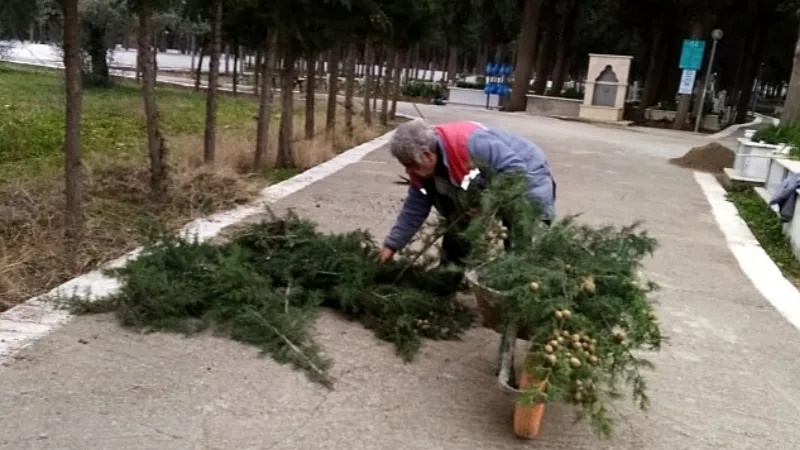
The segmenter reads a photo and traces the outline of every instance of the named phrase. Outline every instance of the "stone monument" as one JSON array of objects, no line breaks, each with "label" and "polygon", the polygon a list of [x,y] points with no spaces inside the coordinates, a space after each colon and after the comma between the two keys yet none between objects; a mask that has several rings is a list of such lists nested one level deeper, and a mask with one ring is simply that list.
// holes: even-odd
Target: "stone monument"
[{"label": "stone monument", "polygon": [[579,117],[590,120],[605,121],[621,121],[623,117],[624,105],[627,94],[628,80],[632,56],[600,54],[589,54],[589,62],[586,79],[584,99],[579,111]]}]

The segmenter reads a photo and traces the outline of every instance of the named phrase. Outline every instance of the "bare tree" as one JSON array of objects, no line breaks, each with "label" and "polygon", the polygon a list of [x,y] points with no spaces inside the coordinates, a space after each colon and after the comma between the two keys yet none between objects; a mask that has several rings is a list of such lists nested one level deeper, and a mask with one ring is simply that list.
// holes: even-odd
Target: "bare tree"
[{"label": "bare tree", "polygon": [[212,29],[210,55],[210,65],[206,107],[206,117],[204,143],[204,163],[213,165],[215,158],[216,131],[217,113],[217,100],[219,84],[219,73],[221,46],[221,31],[223,16],[223,5],[222,0],[214,0],[214,17],[212,25]]},{"label": "bare tree", "polygon": [[308,140],[313,139],[315,132],[315,108],[316,76],[316,69],[317,55],[312,54],[307,56],[306,81],[305,126],[305,132],[304,137]]},{"label": "bare tree", "polygon": [[285,50],[283,56],[283,66],[281,76],[281,101],[282,105],[279,132],[277,164],[278,168],[295,168],[295,163],[293,141],[293,121],[294,109],[293,86],[295,71],[295,64],[297,57],[296,49],[290,44],[285,46]]},{"label": "bare tree", "polygon": [[352,137],[354,132],[353,121],[354,109],[353,102],[355,79],[356,49],[354,44],[348,44],[345,65],[345,74],[346,78],[345,87],[345,100],[344,104],[345,114],[345,127],[348,136]]},{"label": "bare tree", "polygon": [[389,106],[389,101],[390,91],[392,84],[392,79],[397,63],[397,58],[398,52],[394,49],[388,49],[387,54],[387,65],[383,81],[384,83],[382,91],[382,98],[380,118],[380,123],[385,126],[388,126]]},{"label": "bare tree", "polygon": [[363,98],[364,104],[363,109],[365,125],[371,126],[372,122],[372,111],[370,107],[370,92],[372,88],[372,70],[374,63],[374,56],[372,47],[369,41],[365,42],[364,59],[365,71],[363,89]]},{"label": "bare tree", "polygon": [[336,111],[338,90],[339,67],[341,48],[335,47],[330,51],[329,68],[329,80],[328,98],[326,116],[326,133],[330,134],[334,132],[335,128]]},{"label": "bare tree", "polygon": [[81,181],[82,177],[81,150],[80,142],[81,132],[80,126],[82,101],[82,87],[81,83],[82,67],[80,44],[80,26],[78,12],[78,0],[61,0],[60,4],[63,17],[63,54],[65,70],[66,109],[65,126],[65,188],[66,204],[65,219],[67,238],[73,243],[80,239],[83,227],[83,199]]},{"label": "bare tree", "polygon": [[256,149],[254,160],[254,170],[263,170],[266,165],[266,158],[268,146],[269,126],[271,115],[271,107],[273,98],[272,79],[272,70],[275,64],[276,52],[275,34],[273,31],[265,41],[264,46],[265,60],[260,68],[261,72],[261,85],[259,97],[259,106]]},{"label": "bare tree", "polygon": [[139,28],[138,33],[138,62],[142,69],[142,93],[146,119],[148,151],[150,161],[151,179],[151,189],[154,196],[160,196],[165,194],[167,190],[167,150],[165,142],[160,130],[158,111],[155,95],[156,74],[155,63],[155,56],[152,46],[153,27],[152,22],[152,0],[139,0],[138,5]]}]

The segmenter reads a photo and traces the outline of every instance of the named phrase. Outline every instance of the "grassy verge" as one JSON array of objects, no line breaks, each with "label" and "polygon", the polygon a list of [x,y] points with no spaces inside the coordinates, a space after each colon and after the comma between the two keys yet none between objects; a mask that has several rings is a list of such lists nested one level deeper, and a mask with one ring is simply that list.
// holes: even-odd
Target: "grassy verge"
[{"label": "grassy verge", "polygon": [[[62,78],[59,71],[0,66],[0,311],[48,290],[69,279],[137,247],[143,234],[179,228],[190,220],[249,201],[267,184],[279,182],[331,158],[343,150],[374,138],[388,130],[379,126],[367,127],[358,116],[353,138],[338,134],[329,138],[324,134],[325,114],[323,104],[316,108],[316,133],[314,139],[303,140],[304,112],[301,98],[296,107],[294,138],[299,169],[268,169],[263,173],[253,174],[250,169],[255,143],[257,104],[253,97],[219,96],[216,166],[212,169],[202,164],[205,95],[178,88],[158,88],[157,93],[163,129],[166,136],[171,170],[169,196],[155,200],[149,195],[144,118],[140,93],[134,83],[123,83],[110,88],[86,91],[83,104],[82,131],[86,225],[84,240],[78,250],[68,251],[63,242],[63,108]],[[276,109],[271,121],[268,163],[273,164],[276,153],[279,117]]]},{"label": "grassy verge", "polygon": [[751,187],[741,184],[735,184],[728,188],[728,198],[736,207],[741,217],[746,223],[764,250],[782,271],[784,275],[796,285],[800,285],[800,264],[794,256],[791,245],[783,233],[783,224],[775,212],[768,207],[764,201]]}]

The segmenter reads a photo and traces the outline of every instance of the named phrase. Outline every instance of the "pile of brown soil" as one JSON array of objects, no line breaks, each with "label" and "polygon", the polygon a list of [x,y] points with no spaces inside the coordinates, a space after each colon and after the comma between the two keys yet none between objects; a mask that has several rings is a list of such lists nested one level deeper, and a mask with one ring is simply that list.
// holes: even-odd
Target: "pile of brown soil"
[{"label": "pile of brown soil", "polygon": [[672,164],[681,167],[704,172],[719,173],[723,172],[723,169],[733,167],[735,157],[735,153],[730,149],[717,143],[712,143],[699,147],[693,148],[680,158],[673,158],[668,161]]}]

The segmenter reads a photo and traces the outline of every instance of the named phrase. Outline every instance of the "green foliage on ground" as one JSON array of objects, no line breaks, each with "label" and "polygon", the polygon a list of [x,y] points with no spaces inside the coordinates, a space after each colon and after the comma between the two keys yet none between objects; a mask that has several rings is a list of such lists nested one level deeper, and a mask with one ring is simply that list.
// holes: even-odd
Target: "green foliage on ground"
[{"label": "green foliage on ground", "polygon": [[[63,167],[64,111],[64,92],[61,72],[44,69],[31,69],[8,65],[0,65],[0,179],[5,182],[57,173]],[[122,83],[108,88],[85,90],[83,97],[81,142],[83,154],[89,157],[96,154],[115,155],[146,155],[145,124],[141,95],[138,86],[132,83]],[[205,95],[180,89],[158,88],[159,110],[164,132],[168,136],[187,134],[198,135],[203,133],[205,121]],[[255,134],[257,104],[253,98],[221,96],[219,100],[218,123],[222,129],[239,129]]]},{"label": "green foliage on ground", "polygon": [[403,96],[415,98],[418,97],[434,99],[432,98],[439,98],[443,96],[443,89],[441,84],[433,82],[411,81],[410,83],[404,86],[402,92]]},{"label": "green foliage on ground", "polygon": [[783,224],[779,217],[751,187],[744,184],[735,184],[728,189],[727,197],[736,207],[741,217],[746,223],[761,246],[764,250],[781,270],[787,278],[796,283],[800,282],[800,264],[795,257],[791,245],[783,232]]},{"label": "green foliage on ground", "polygon": [[[488,186],[481,196],[466,192],[464,203],[480,211],[472,220],[465,233],[471,245],[470,266],[476,270],[481,284],[503,294],[501,301],[501,317],[504,324],[514,323],[531,341],[526,367],[543,386],[527,386],[519,401],[551,402],[556,400],[578,405],[581,414],[587,416],[597,433],[607,437],[612,431],[607,402],[621,395],[620,387],[626,382],[631,385],[633,398],[643,410],[649,407],[646,383],[639,369],[652,368],[652,364],[641,356],[641,350],[659,350],[662,338],[650,294],[658,287],[641,278],[642,261],[654,252],[657,244],[639,225],[593,227],[579,223],[575,216],[558,219],[550,228],[536,220],[538,209],[526,197],[527,181],[515,175],[488,178]],[[507,238],[508,246],[503,249],[498,248],[498,241]],[[508,223],[508,229],[500,224],[501,220]]]},{"label": "green foliage on ground", "polygon": [[330,384],[327,372],[330,361],[321,356],[320,347],[313,338],[313,324],[320,306],[332,308],[374,331],[377,337],[395,344],[398,354],[409,361],[422,345],[422,339],[455,339],[474,322],[474,314],[454,300],[463,275],[461,271],[447,268],[429,268],[429,259],[420,257],[413,266],[410,259],[402,257],[388,264],[378,263],[378,248],[368,233],[357,231],[340,235],[319,233],[314,224],[290,214],[282,218],[271,216],[263,222],[238,231],[229,243],[217,246],[171,237],[164,237],[148,245],[138,259],[111,273],[121,281],[122,288],[118,295],[98,303],[73,300],[73,309],[78,313],[113,311],[122,325],[138,329],[192,333],[208,329],[256,346],[277,360],[304,370],[315,380]]},{"label": "green foliage on ground", "polygon": [[766,143],[775,145],[782,144],[787,144],[792,146],[790,153],[791,159],[800,159],[800,124],[783,124],[778,126],[773,125],[759,129],[751,139],[756,142],[762,141]]}]

